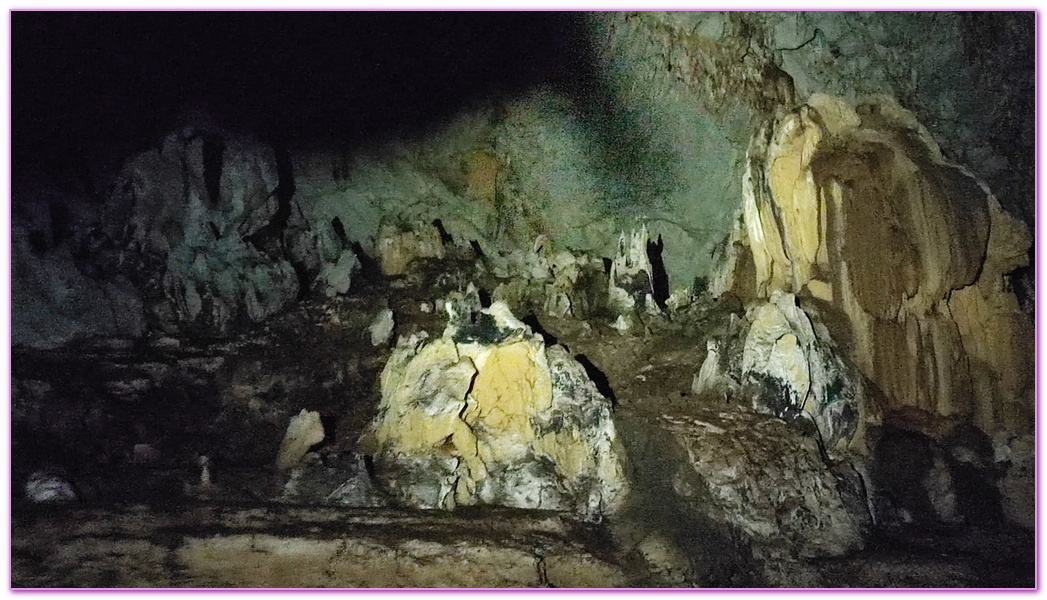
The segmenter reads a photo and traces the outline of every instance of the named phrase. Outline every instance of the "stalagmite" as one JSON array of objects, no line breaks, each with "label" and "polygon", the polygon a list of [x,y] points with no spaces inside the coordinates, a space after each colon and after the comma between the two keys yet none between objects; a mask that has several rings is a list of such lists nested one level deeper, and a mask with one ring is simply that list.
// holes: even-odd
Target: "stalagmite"
[{"label": "stalagmite", "polygon": [[303,409],[300,413],[291,419],[280,447],[276,463],[278,470],[285,471],[296,465],[311,447],[323,441],[325,436],[319,413]]}]

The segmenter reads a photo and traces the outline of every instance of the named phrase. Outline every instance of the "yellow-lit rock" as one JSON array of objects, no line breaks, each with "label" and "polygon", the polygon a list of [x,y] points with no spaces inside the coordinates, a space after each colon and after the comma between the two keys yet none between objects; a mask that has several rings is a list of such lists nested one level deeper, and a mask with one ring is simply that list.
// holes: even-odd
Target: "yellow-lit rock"
[{"label": "yellow-lit rock", "polygon": [[404,273],[408,264],[419,258],[444,258],[444,247],[438,231],[435,226],[427,225],[421,225],[410,231],[402,231],[397,227],[387,223],[383,223],[378,232],[376,247],[377,257],[383,273],[388,276],[400,275]]},{"label": "yellow-lit rock", "polygon": [[746,235],[735,240],[750,247],[756,281],[739,281],[742,260],[726,262],[735,273],[718,275],[715,281],[728,282],[739,295],[752,288],[759,298],[778,292],[804,293],[829,303],[841,318],[827,323],[836,338],[849,340],[848,357],[885,392],[891,406],[914,406],[943,415],[971,414],[986,431],[1030,427],[1032,410],[1032,325],[1005,284],[1005,275],[1025,262],[1030,240],[1024,225],[1003,211],[984,185],[967,170],[946,161],[936,143],[912,115],[891,98],[881,97],[856,107],[839,98],[815,94],[806,106],[784,116],[753,138],[748,152],[742,212]]},{"label": "yellow-lit rock", "polygon": [[820,280],[813,279],[807,282],[807,289],[814,298],[828,302],[833,302],[833,290],[831,284]]},{"label": "yellow-lit rock", "polygon": [[627,491],[620,449],[610,415],[610,401],[600,395],[579,364],[560,346],[549,348],[499,301],[472,318],[449,309],[452,319],[442,337],[428,342],[420,335],[399,343],[382,374],[382,400],[367,443],[372,445],[384,485],[405,503],[423,508],[452,508],[457,505],[496,504],[525,508],[570,509],[590,514],[614,511]]},{"label": "yellow-lit rock", "polygon": [[767,177],[780,220],[779,230],[782,235],[783,249],[790,260],[793,290],[803,285],[811,278],[811,270],[816,261],[820,242],[820,201],[810,168],[810,162],[822,137],[821,129],[812,119],[809,110],[802,110],[788,116],[775,130],[768,152]]},{"label": "yellow-lit rock", "polygon": [[551,402],[551,385],[540,347],[532,339],[496,347],[492,349],[468,348],[477,355],[479,372],[473,385],[472,401],[461,418],[471,426],[480,426],[500,438],[514,438],[522,442],[529,442],[534,439],[534,432],[528,420],[529,413],[548,409]]},{"label": "yellow-lit rock", "polygon": [[1035,339],[1033,323],[1021,310],[1015,296],[1006,289],[1005,279],[1008,272],[1028,263],[1028,249],[1032,242],[1028,231],[1019,221],[1002,210],[997,200],[991,197],[989,205],[991,224],[985,263],[975,284],[953,292],[948,300],[948,307],[958,327],[964,349],[972,364],[972,371],[979,385],[978,393],[995,399],[994,403],[978,406],[976,421],[979,425],[999,424],[1002,430],[1016,432],[1030,431],[1034,416],[1033,405],[1027,400],[1033,396]]},{"label": "yellow-lit rock", "polygon": [[[758,296],[766,296],[772,290],[792,290],[792,279],[789,269],[790,264],[783,245],[782,236],[773,214],[773,202],[765,182],[762,164],[766,156],[765,151],[760,144],[763,140],[759,136],[754,139],[749,151],[746,172],[743,178],[743,212],[745,231],[755,268],[755,285]],[[744,284],[735,280],[735,285]]]}]

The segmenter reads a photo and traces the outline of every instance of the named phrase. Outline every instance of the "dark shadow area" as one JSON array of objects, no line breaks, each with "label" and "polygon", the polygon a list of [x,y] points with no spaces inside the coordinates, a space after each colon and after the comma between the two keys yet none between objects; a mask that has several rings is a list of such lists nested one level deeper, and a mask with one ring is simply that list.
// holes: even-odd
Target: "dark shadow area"
[{"label": "dark shadow area", "polygon": [[441,219],[435,219],[432,223],[437,229],[441,239],[441,243],[445,245],[445,246],[449,246],[453,244],[453,237],[448,233],[444,227]]},{"label": "dark shadow area", "polygon": [[208,194],[209,205],[212,209],[221,205],[220,183],[223,165],[223,156],[225,148],[225,144],[221,137],[213,135],[204,135],[203,140],[203,151],[202,149],[204,172],[205,188]]},{"label": "dark shadow area", "polygon": [[536,315],[532,312],[522,319],[522,322],[531,328],[537,334],[541,335],[546,346],[552,346],[558,344],[558,338],[544,329],[538,320]]},{"label": "dark shadow area", "polygon": [[933,526],[878,527],[867,537],[864,550],[843,557],[815,559],[811,561],[821,574],[829,587],[852,588],[1032,588],[1036,586],[1035,531],[1013,526],[992,527],[939,525]]},{"label": "dark shadow area", "polygon": [[617,399],[605,373],[595,365],[583,354],[576,354],[574,357],[584,368],[588,377],[595,385],[600,393],[611,401],[613,407],[618,405]]},{"label": "dark shadow area", "polygon": [[[579,112],[578,116],[588,129],[591,158],[600,168],[600,180],[607,182],[609,205],[627,214],[656,207],[679,186],[681,178],[676,176],[678,158],[677,151],[668,141],[669,137],[646,111],[623,107],[619,99],[620,95],[604,73],[595,69],[578,68],[569,85],[561,86],[558,91],[571,99]],[[579,44],[575,54],[565,56],[563,60],[582,65],[596,65],[605,62],[597,55],[594,44]],[[591,24],[583,22],[584,15],[573,16],[573,25],[577,38],[599,37],[605,33],[598,19]]]},{"label": "dark shadow area", "polygon": [[331,222],[332,228],[338,238],[343,249],[347,249],[352,247],[340,218],[338,217],[334,217]]},{"label": "dark shadow area", "polygon": [[648,241],[646,250],[648,258],[652,268],[652,295],[658,306],[664,310],[666,307],[666,302],[669,297],[669,282],[663,258],[664,250],[664,243],[661,235],[658,235],[657,243]]},{"label": "dark shadow area", "polygon": [[330,143],[358,145],[422,131],[481,101],[516,94],[541,84],[566,85],[577,80],[594,81],[583,50],[586,45],[580,14],[548,12],[15,12],[11,15],[13,161],[17,169],[25,166],[77,175],[98,170],[99,153],[111,153],[113,161],[155,144],[184,116],[199,113],[225,127],[279,138],[292,147]]},{"label": "dark shadow area", "polygon": [[[687,558],[687,585],[702,587],[759,587],[768,585],[743,533],[711,516],[705,511],[713,511],[708,484],[692,469],[686,451],[670,437],[638,415],[618,414],[616,428],[630,459],[630,481],[634,482],[626,508],[611,520],[610,527],[626,546],[633,546],[649,532],[658,532]],[[674,478],[682,478],[697,492],[693,498],[684,498],[674,490]]]},{"label": "dark shadow area", "polygon": [[366,282],[374,284],[381,283],[384,279],[379,263],[373,258],[365,252],[359,242],[352,242],[351,246],[354,253],[361,266],[361,274]]}]

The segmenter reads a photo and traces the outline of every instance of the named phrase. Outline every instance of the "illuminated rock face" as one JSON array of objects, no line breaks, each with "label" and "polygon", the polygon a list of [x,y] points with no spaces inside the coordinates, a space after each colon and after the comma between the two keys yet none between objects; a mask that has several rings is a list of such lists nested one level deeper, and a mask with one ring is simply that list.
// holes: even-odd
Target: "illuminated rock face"
[{"label": "illuminated rock face", "polygon": [[832,341],[817,333],[808,315],[798,306],[793,295],[775,291],[768,303],[755,306],[750,313],[753,322],[746,337],[742,360],[742,373],[750,381],[756,381],[770,388],[753,396],[755,410],[790,421],[802,417],[810,420],[817,428],[826,451],[832,458],[838,458],[851,449],[863,450],[865,424],[879,420],[876,407],[867,400],[862,377],[835,352]]},{"label": "illuminated rock face", "polygon": [[970,415],[985,431],[1023,431],[1032,424],[1032,325],[1005,284],[1005,274],[1025,263],[1031,238],[1021,223],[1004,212],[986,188],[963,168],[946,162],[934,142],[913,116],[886,97],[855,108],[839,99],[816,95],[802,108],[783,116],[753,139],[748,156],[742,224],[734,233],[732,249],[742,245],[750,251],[729,255],[727,275],[717,278],[717,293],[732,289],[751,300],[784,291],[825,301],[842,318],[832,334],[850,340],[850,359],[883,390],[892,406],[914,406],[943,415]]},{"label": "illuminated rock face", "polygon": [[599,393],[581,366],[560,346],[547,347],[499,301],[470,320],[467,315],[459,321],[452,308],[452,319],[442,337],[428,342],[423,335],[400,341],[381,376],[382,400],[371,430],[380,480],[394,495],[410,507],[451,509],[459,505],[489,504],[523,508],[573,510],[592,515],[615,511],[627,489],[622,466],[623,459],[610,413],[611,403]]},{"label": "illuminated rock face", "polygon": [[383,274],[390,276],[400,275],[404,273],[408,264],[418,258],[444,258],[444,248],[437,229],[432,226],[421,226],[409,231],[402,231],[388,223],[384,223],[379,229],[377,247],[378,258]]}]

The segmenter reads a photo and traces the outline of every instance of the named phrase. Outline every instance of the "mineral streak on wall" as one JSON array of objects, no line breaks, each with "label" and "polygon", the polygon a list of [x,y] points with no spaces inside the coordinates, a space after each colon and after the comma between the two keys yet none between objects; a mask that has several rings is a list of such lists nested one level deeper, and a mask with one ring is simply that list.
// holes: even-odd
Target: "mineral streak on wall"
[{"label": "mineral streak on wall", "polygon": [[778,290],[811,296],[832,306],[845,319],[831,325],[835,337],[850,340],[851,358],[885,393],[891,406],[914,406],[943,415],[971,415],[985,431],[1027,431],[1033,423],[1033,326],[1007,285],[1007,273],[1026,264],[1031,238],[1023,224],[1003,210],[985,185],[964,168],[946,161],[928,132],[892,98],[878,97],[855,107],[841,99],[815,94],[799,109],[782,115],[753,138],[749,151],[741,223],[732,240],[749,249],[734,257],[720,292],[730,287],[743,296],[766,297]]}]

